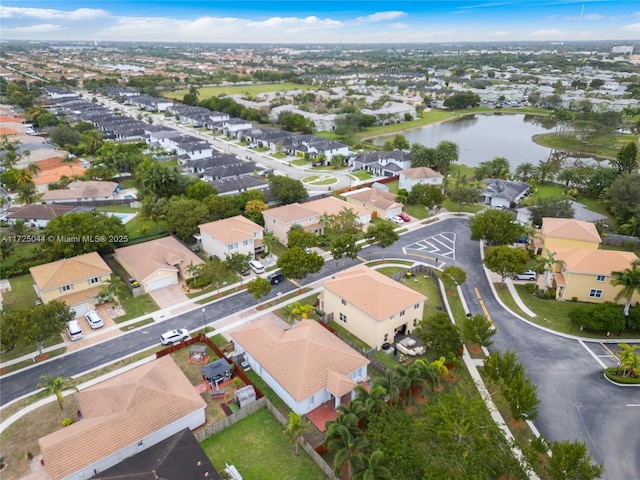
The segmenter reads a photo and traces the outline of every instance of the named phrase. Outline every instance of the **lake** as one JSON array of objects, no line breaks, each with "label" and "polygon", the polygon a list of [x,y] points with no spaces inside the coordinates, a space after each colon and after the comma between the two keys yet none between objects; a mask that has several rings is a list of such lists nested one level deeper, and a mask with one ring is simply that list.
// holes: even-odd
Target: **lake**
[{"label": "lake", "polygon": [[[490,160],[496,157],[503,157],[509,160],[512,172],[519,164],[527,162],[537,165],[539,161],[548,159],[552,150],[534,143],[531,137],[535,135],[554,131],[554,129],[545,128],[533,121],[533,116],[521,114],[497,114],[487,115],[473,114],[455,120],[427,126],[416,129],[400,132],[411,144],[419,143],[429,147],[434,147],[441,141],[446,140],[454,142],[459,145],[460,153],[458,163],[473,167],[477,167],[481,162]],[[382,145],[388,138],[393,138],[394,134],[373,139],[374,145]]]}]

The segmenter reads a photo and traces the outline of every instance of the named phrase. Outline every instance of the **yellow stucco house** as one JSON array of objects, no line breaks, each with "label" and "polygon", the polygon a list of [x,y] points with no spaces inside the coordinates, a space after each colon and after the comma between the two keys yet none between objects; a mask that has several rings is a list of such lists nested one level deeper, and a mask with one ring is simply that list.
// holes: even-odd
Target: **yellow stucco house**
[{"label": "yellow stucco house", "polygon": [[[546,257],[552,256],[555,261],[554,268],[546,274],[548,288],[555,290],[557,299],[599,303],[608,302],[616,302],[615,298],[622,287],[611,285],[611,272],[620,271],[630,267],[632,263],[638,259],[634,253],[621,251],[599,250],[601,239],[594,224],[574,219],[546,218],[542,218],[542,227],[539,231],[534,242],[537,253]],[[632,302],[640,301],[640,293],[632,297]],[[626,299],[618,299],[617,303],[624,303]]]},{"label": "yellow stucco house", "polygon": [[81,316],[94,308],[103,285],[109,281],[112,271],[97,252],[93,252],[30,268],[30,272],[34,282],[34,288],[41,301],[45,304],[54,300],[62,301],[75,311],[76,316]]},{"label": "yellow stucco house", "polygon": [[426,297],[398,282],[364,265],[361,265],[339,273],[323,283],[324,289],[320,296],[320,308],[335,321],[371,347],[380,348],[384,342],[393,343],[396,334],[409,334],[422,319]]}]

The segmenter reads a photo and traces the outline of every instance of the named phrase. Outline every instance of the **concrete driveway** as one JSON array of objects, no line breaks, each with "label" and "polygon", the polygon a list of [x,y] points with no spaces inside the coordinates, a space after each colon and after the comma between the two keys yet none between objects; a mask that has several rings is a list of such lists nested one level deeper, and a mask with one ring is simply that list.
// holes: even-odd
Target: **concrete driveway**
[{"label": "concrete driveway", "polygon": [[[149,292],[150,295],[157,304],[159,308],[164,309],[175,307],[186,302],[191,302],[191,299],[187,297],[183,290],[181,285],[170,285],[172,286],[165,287]],[[172,313],[176,313],[180,311],[185,311],[185,309],[180,310],[180,306],[176,309],[172,309]],[[190,308],[190,305],[185,307]]]}]

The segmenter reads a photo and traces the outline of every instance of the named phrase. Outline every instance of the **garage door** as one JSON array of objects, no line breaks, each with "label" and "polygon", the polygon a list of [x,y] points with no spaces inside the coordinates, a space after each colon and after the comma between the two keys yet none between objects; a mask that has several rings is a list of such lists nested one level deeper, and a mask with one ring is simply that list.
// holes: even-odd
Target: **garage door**
[{"label": "garage door", "polygon": [[147,291],[151,291],[162,288],[164,287],[173,285],[173,277],[169,276],[170,277],[166,277],[152,281],[147,284],[148,286]]},{"label": "garage door", "polygon": [[79,317],[84,316],[90,309],[90,305],[86,303],[78,305],[71,307],[71,308],[75,313],[76,318]]}]

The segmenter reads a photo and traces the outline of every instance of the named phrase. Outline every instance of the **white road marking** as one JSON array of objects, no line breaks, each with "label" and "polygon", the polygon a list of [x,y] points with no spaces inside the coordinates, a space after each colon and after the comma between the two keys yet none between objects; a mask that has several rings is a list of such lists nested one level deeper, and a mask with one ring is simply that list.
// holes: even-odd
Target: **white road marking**
[{"label": "white road marking", "polygon": [[587,346],[583,340],[579,340],[578,343],[585,348],[594,359],[601,365],[603,369],[606,369],[607,367],[593,351],[588,347]]}]

